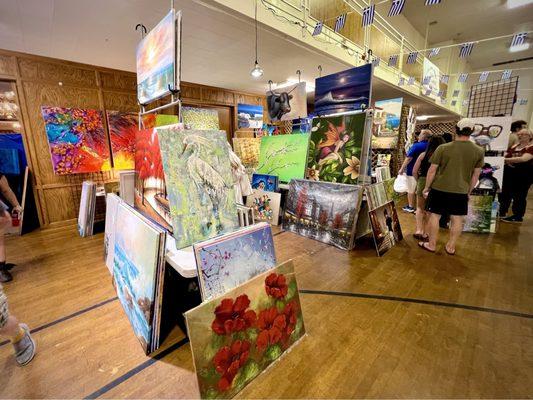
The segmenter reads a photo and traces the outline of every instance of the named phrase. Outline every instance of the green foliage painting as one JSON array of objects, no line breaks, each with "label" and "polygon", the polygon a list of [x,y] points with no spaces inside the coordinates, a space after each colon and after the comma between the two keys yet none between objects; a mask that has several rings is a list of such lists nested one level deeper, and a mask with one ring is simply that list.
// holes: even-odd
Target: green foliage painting
[{"label": "green foliage painting", "polygon": [[216,130],[182,130],[174,126],[157,128],[165,176],[174,235],[178,249],[189,246],[194,243],[235,229],[238,225],[229,153],[225,132]]},{"label": "green foliage painting", "polygon": [[290,182],[291,179],[304,179],[309,138],[309,134],[286,134],[284,135],[278,135],[262,137],[260,148],[259,161],[259,165],[256,172],[261,174],[272,175],[277,175],[280,182]]},{"label": "green foliage painting", "polygon": [[365,114],[319,118],[314,118],[308,155],[307,174],[308,179],[352,184],[356,184],[359,176],[365,120]]}]

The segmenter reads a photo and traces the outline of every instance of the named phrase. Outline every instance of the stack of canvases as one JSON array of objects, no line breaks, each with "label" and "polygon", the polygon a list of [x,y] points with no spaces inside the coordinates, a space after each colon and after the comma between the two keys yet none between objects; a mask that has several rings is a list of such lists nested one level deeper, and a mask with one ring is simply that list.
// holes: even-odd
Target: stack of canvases
[{"label": "stack of canvases", "polygon": [[91,236],[93,234],[96,200],[96,183],[91,181],[83,181],[82,186],[81,197],[80,202],[77,228],[81,237]]}]

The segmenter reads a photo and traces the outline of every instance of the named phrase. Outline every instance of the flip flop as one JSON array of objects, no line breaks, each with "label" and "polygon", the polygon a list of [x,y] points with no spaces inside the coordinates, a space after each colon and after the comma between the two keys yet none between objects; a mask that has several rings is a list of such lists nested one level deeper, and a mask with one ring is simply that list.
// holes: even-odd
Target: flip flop
[{"label": "flip flop", "polygon": [[449,255],[454,256],[456,252],[455,251],[453,252],[448,251],[447,247],[445,246],[444,248],[446,253]]},{"label": "flip flop", "polygon": [[415,233],[413,236],[414,238],[420,241],[427,242],[429,239],[429,235],[424,235]]},{"label": "flip flop", "polygon": [[431,253],[435,253],[436,250],[432,250],[426,247],[426,242],[420,242],[419,241],[418,246],[426,251],[430,252]]}]

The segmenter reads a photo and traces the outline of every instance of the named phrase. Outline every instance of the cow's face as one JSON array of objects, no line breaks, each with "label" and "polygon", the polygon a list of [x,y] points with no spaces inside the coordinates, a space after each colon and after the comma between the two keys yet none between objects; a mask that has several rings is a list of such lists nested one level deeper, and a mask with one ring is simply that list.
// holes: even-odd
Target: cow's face
[{"label": "cow's face", "polygon": [[268,100],[270,105],[269,109],[269,113],[272,119],[281,119],[282,116],[291,112],[290,100],[294,97],[286,92],[278,93],[273,93],[270,95]]}]

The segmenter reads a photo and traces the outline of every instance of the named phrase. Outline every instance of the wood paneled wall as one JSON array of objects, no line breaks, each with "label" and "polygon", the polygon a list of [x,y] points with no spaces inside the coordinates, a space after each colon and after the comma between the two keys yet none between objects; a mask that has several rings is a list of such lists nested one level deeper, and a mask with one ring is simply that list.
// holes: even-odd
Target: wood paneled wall
[{"label": "wood paneled wall", "polygon": [[[22,134],[29,164],[33,174],[35,195],[40,223],[44,227],[75,223],[78,214],[81,183],[85,180],[104,182],[115,180],[119,176],[114,171],[89,174],[81,174],[62,176],[54,174],[43,120],[41,114],[41,106],[73,107],[106,110],[131,111],[135,112],[139,110],[136,98],[136,77],[134,73],[15,52],[0,50],[0,79],[15,82],[21,112]],[[236,127],[236,107],[237,103],[258,104],[265,104],[265,97],[218,88],[182,82],[182,98],[184,102],[200,104],[222,105],[231,107]]]}]

